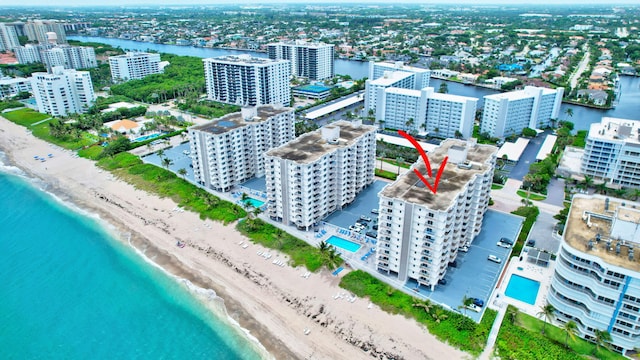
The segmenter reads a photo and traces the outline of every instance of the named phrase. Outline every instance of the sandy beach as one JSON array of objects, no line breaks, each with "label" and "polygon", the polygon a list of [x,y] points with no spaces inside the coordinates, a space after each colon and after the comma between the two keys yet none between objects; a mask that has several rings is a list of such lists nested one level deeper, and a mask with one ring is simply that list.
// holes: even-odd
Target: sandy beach
[{"label": "sandy beach", "polygon": [[[0,149],[5,152],[12,164],[49,184],[47,190],[87,211],[97,214],[118,232],[131,234],[130,242],[148,258],[175,276],[189,280],[198,287],[212,289],[223,299],[228,314],[259,341],[275,359],[460,359],[472,357],[439,341],[422,326],[401,316],[391,315],[370,304],[366,299],[357,298],[351,303],[349,294],[338,286],[339,278],[326,271],[311,274],[308,278],[300,277],[307,269],[276,266],[274,260],[286,260],[284,255],[272,250],[268,250],[272,256],[269,260],[257,255],[267,249],[255,244],[235,230],[235,224],[225,225],[208,220],[203,222],[196,213],[175,211],[177,204],[169,199],[163,199],[139,190],[95,166],[94,162],[73,156],[72,152],[63,150],[32,136],[29,131],[2,118],[0,122]],[[50,153],[54,156],[45,162],[35,161],[34,155],[45,156]],[[176,247],[176,239],[187,244],[184,248]]]}]

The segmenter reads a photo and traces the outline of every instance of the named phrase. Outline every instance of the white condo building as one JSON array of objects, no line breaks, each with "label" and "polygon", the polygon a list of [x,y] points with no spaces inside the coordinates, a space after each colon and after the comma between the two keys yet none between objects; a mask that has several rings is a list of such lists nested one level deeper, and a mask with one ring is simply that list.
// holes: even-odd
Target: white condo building
[{"label": "white condo building", "polygon": [[376,115],[377,106],[383,99],[385,90],[391,88],[413,89],[415,82],[415,75],[411,73],[390,71],[386,71],[383,76],[374,80],[365,80],[365,99],[364,109],[368,112],[372,111]]},{"label": "white condo building", "polygon": [[384,73],[388,71],[397,71],[415,74],[414,79],[414,84],[412,88],[416,90],[422,89],[430,85],[431,70],[404,65],[402,62],[369,62],[369,79],[374,80],[383,77]]},{"label": "white condo building", "polygon": [[13,26],[7,25],[0,23],[0,51],[6,51],[11,50],[16,47],[20,46],[20,45],[16,31]]},{"label": "white condo building", "polygon": [[253,57],[245,55],[227,56],[203,59],[207,96],[210,100],[239,105],[252,106],[271,104],[289,105],[291,98],[291,92],[289,84],[291,73],[290,60],[275,60]]},{"label": "white condo building", "polygon": [[581,172],[585,175],[619,186],[625,187],[640,188],[640,121],[603,117],[600,123],[591,124],[587,139],[581,166]]},{"label": "white condo building", "polygon": [[622,353],[640,347],[640,263],[636,252],[640,247],[640,203],[597,195],[574,194],[548,294],[546,299],[555,309],[556,323],[560,325],[573,320],[577,325],[580,336],[589,339],[594,339],[596,330],[608,332],[611,336],[613,349]]},{"label": "white condo building", "polygon": [[551,126],[551,119],[557,119],[559,114],[564,92],[563,88],[552,89],[528,86],[521,90],[485,96],[484,103],[483,116],[480,129],[481,133],[487,133],[492,137],[504,138],[513,135],[521,135],[523,128],[540,129]]},{"label": "white condo building", "polygon": [[[40,44],[47,44],[54,40],[59,44],[65,44],[67,43],[65,31],[63,25],[56,20],[33,20],[24,24],[24,32],[30,41],[36,41]],[[47,33],[53,33],[56,35],[53,36]]]},{"label": "white condo building", "polygon": [[42,61],[48,69],[50,69],[56,66],[62,66],[66,69],[80,69],[93,68],[97,67],[97,62],[94,49],[91,47],[81,47],[65,45],[61,45],[50,49],[45,49],[41,50]]},{"label": "white condo building", "polygon": [[72,113],[82,113],[92,106],[96,98],[93,89],[91,78],[89,72],[64,69],[63,67],[54,67],[51,73],[33,73],[30,79],[32,90],[40,113],[47,113],[53,116],[66,116]]},{"label": "white condo building", "polygon": [[284,42],[268,44],[267,51],[269,58],[273,60],[280,60],[282,59],[291,61],[291,74],[295,76],[308,78],[312,80],[323,80],[335,77],[334,52],[334,45],[322,43],[311,43],[296,41],[294,42]]},{"label": "white condo building", "polygon": [[325,126],[313,132],[304,134],[282,146],[271,150],[265,155],[267,193],[269,206],[268,213],[271,219],[302,229],[308,230],[333,212],[354,201],[357,194],[374,181],[375,154],[376,142],[374,126],[362,125],[361,121],[349,122],[342,120]]},{"label": "white condo building", "polygon": [[22,92],[31,92],[31,84],[29,79],[19,77],[13,78],[7,77],[5,78],[0,75],[0,99],[17,95]]},{"label": "white condo building", "polygon": [[149,75],[161,73],[163,72],[163,68],[160,63],[160,54],[154,53],[129,52],[123,55],[113,56],[109,57],[109,60],[111,75],[114,82],[122,81],[126,81],[134,79],[141,79]]},{"label": "white condo building", "polygon": [[444,138],[451,138],[456,137],[469,138],[472,134],[478,99],[474,98],[435,92],[434,88],[428,87],[421,90],[416,90],[392,87],[384,89],[379,104],[376,109],[376,119],[382,119],[384,128],[399,129],[421,133],[426,133],[433,136]]},{"label": "white condo building", "polygon": [[[376,248],[376,269],[396,277],[403,283],[413,279],[420,286],[428,286],[433,290],[440,279],[444,278],[449,264],[456,259],[459,247],[469,244],[480,232],[483,218],[488,206],[492,181],[496,160],[497,148],[489,145],[480,145],[473,141],[466,142],[461,140],[447,139],[437,148],[429,154],[433,175],[437,173],[445,157],[448,156],[448,161],[443,172],[435,194],[424,185],[412,169],[417,169],[423,174],[427,174],[426,165],[421,160],[415,163],[411,170],[400,176],[392,183],[384,187],[380,192],[378,241]],[[434,178],[426,178],[432,183]]]},{"label": "white condo building", "polygon": [[209,123],[192,127],[188,129],[195,181],[208,188],[219,191],[229,191],[232,187],[255,177],[263,176],[265,172],[265,165],[264,152],[281,145],[294,138],[295,134],[294,123],[294,112],[292,108],[284,108],[272,106],[261,106],[256,108],[242,108],[241,112],[226,115]]},{"label": "white condo building", "polygon": [[37,63],[43,62],[41,51],[53,48],[56,45],[48,44],[27,44],[24,46],[19,46],[14,48],[13,50],[18,61],[18,63],[22,64]]}]

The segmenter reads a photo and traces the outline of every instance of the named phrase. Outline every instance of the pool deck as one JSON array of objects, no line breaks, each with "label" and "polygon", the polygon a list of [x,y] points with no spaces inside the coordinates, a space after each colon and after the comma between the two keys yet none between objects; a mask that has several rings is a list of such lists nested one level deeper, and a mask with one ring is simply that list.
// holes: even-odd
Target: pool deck
[{"label": "pool deck", "polygon": [[[556,262],[552,260],[547,268],[527,262],[525,257],[522,261],[515,256],[510,262],[503,276],[500,280],[497,288],[490,302],[490,307],[497,310],[501,304],[509,304],[515,306],[522,312],[532,316],[537,317],[540,310],[546,303],[546,298],[548,293]],[[540,285],[536,299],[533,305],[506,296],[505,292],[512,274],[515,274],[533,280],[540,282]],[[517,270],[519,266],[524,270]]]}]

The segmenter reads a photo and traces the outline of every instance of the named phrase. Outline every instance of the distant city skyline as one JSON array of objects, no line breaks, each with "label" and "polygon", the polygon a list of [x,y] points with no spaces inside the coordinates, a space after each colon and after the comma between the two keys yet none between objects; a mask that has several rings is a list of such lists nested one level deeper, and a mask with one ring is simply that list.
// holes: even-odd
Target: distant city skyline
[{"label": "distant city skyline", "polygon": [[[135,0],[131,1],[127,0],[117,0],[88,2],[84,0],[65,0],[57,1],[55,5],[48,1],[40,0],[28,0],[24,1],[8,0],[0,0],[0,6],[43,6],[50,7],[77,6],[86,7],[109,6],[130,6],[128,7],[157,5],[162,6],[173,5],[177,6],[192,5],[258,5],[281,4],[346,4],[364,4],[368,3],[377,4],[390,4],[386,0],[352,0],[344,1],[336,0],[332,1],[322,0],[271,0],[265,1],[237,0],[231,4],[223,0],[215,0],[211,1],[201,0]],[[604,6],[627,5],[638,5],[637,0],[617,0],[613,2],[603,4],[601,0],[564,0],[560,1],[548,0],[541,0],[533,4],[528,0],[489,0],[480,2],[476,0],[456,0],[452,3],[444,0],[403,0],[393,5],[412,4],[433,4],[454,5],[458,4],[463,5],[500,5],[523,6],[554,5],[560,6],[565,5],[600,5]]]}]

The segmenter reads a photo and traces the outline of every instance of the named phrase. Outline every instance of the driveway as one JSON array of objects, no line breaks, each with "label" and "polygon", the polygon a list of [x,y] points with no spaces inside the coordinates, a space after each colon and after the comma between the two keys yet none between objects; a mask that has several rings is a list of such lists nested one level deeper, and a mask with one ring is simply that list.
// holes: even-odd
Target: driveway
[{"label": "driveway", "polygon": [[536,157],[547,135],[547,131],[530,140],[528,144],[520,158],[518,162],[511,171],[509,175],[509,178],[518,180],[522,181],[524,177],[529,171],[529,166],[536,161]]}]

